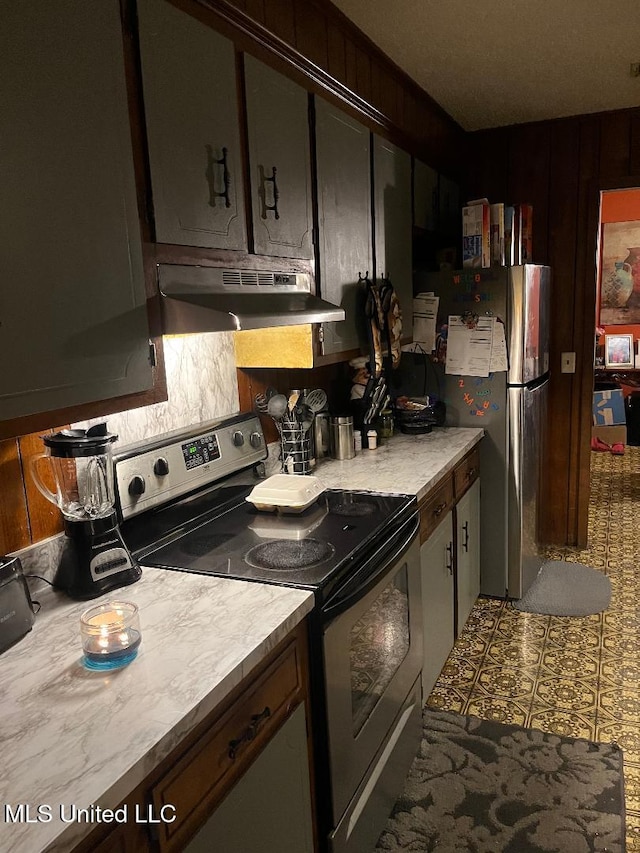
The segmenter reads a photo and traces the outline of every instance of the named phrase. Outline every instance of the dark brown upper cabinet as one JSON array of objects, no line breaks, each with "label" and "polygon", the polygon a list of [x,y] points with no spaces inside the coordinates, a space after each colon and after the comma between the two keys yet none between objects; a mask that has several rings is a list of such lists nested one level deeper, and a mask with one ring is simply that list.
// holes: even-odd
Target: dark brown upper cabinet
[{"label": "dark brown upper cabinet", "polygon": [[149,359],[149,332],[131,138],[119,0],[88,3],[83,0],[31,0],[26,5],[1,0],[2,33],[0,37],[1,113],[4,128],[0,166],[0,192],[4,214],[0,219],[0,365],[0,421],[8,421],[140,392],[152,386],[152,369]]},{"label": "dark brown upper cabinet", "polygon": [[263,255],[309,259],[313,258],[312,229],[312,202],[308,102],[308,93],[300,86],[251,56],[244,56],[253,232],[255,253]]},{"label": "dark brown upper cabinet", "polygon": [[246,251],[247,247],[235,52],[234,43],[201,22],[161,0],[137,0],[144,103],[156,238],[156,242],[208,248]]}]

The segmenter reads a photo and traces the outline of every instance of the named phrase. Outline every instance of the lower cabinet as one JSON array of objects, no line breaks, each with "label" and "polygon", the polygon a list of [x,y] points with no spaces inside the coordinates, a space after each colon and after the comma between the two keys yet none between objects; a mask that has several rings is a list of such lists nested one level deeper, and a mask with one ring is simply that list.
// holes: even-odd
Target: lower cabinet
[{"label": "lower cabinet", "polygon": [[480,480],[477,478],[455,507],[456,521],[456,588],[457,613],[456,626],[456,638],[460,635],[479,594],[480,586],[480,553],[479,549],[480,533]]},{"label": "lower cabinet", "polygon": [[74,853],[93,851],[104,853],[201,853],[218,850],[225,853],[315,853],[315,827],[312,806],[309,740],[307,731],[308,679],[306,624],[302,623],[234,690],[232,694],[143,781],[125,801],[129,815],[147,814],[155,817],[145,828],[130,819],[107,834],[97,831],[79,844]]},{"label": "lower cabinet", "polygon": [[184,849],[185,853],[209,853],[218,849],[227,853],[252,853],[259,850],[263,853],[313,853],[313,839],[305,712],[304,705],[300,705],[274,737],[194,838]]},{"label": "lower cabinet", "polygon": [[420,553],[422,578],[424,659],[422,676],[423,698],[425,701],[432,689],[454,643],[454,562],[453,539],[453,513],[449,511],[429,538],[422,544]]},{"label": "lower cabinet", "polygon": [[461,460],[459,464],[436,485],[420,504],[421,571],[422,581],[424,653],[422,680],[423,697],[426,702],[458,635],[459,637],[480,592],[479,512],[480,505],[479,454],[476,448]]}]

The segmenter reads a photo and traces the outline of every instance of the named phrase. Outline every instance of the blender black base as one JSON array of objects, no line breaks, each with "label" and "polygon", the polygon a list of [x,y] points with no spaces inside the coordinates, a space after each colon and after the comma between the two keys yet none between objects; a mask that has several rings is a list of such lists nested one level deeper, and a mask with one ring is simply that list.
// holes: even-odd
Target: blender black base
[{"label": "blender black base", "polygon": [[125,545],[115,521],[115,513],[112,517],[90,521],[74,522],[65,520],[65,531],[67,538],[59,566],[53,581],[54,587],[64,592],[72,598],[79,600],[88,600],[98,597],[111,590],[135,583],[142,575],[141,569]]}]

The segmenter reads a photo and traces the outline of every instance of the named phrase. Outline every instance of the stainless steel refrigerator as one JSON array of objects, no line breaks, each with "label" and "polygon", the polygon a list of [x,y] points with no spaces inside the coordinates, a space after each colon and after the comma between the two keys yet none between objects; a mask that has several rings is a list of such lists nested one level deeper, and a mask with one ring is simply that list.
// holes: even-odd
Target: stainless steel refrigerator
[{"label": "stainless steel refrigerator", "polygon": [[550,269],[544,265],[519,266],[418,275],[418,290],[432,292],[439,297],[437,329],[441,331],[450,316],[482,317],[491,316],[504,325],[507,353],[507,370],[495,372],[486,377],[447,374],[442,365],[437,365],[436,388],[432,379],[428,385],[432,393],[440,392],[447,406],[447,426],[481,427],[487,432],[480,446],[481,472],[481,593],[496,597],[521,598],[535,578],[543,561],[539,535],[539,507],[544,497],[541,493],[541,469],[546,431],[549,359],[549,323]]}]

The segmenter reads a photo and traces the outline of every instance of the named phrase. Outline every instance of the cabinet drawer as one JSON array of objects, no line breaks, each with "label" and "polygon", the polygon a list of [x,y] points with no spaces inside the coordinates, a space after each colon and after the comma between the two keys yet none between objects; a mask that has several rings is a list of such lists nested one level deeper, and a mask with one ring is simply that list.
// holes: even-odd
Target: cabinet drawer
[{"label": "cabinet drawer", "polygon": [[218,803],[266,744],[301,696],[303,681],[298,643],[293,641],[278,657],[239,697],[151,790],[151,795],[156,814],[166,804],[174,805],[176,818],[172,824],[159,824],[159,848],[164,851],[182,850],[185,843],[208,817]]},{"label": "cabinet drawer", "polygon": [[454,492],[456,501],[460,499],[473,483],[478,479],[480,472],[480,459],[479,448],[476,447],[461,460],[454,470]]},{"label": "cabinet drawer", "polygon": [[420,505],[420,539],[421,543],[425,541],[447,515],[448,511],[452,509],[454,502],[453,480],[451,476],[447,476],[427,497]]}]

